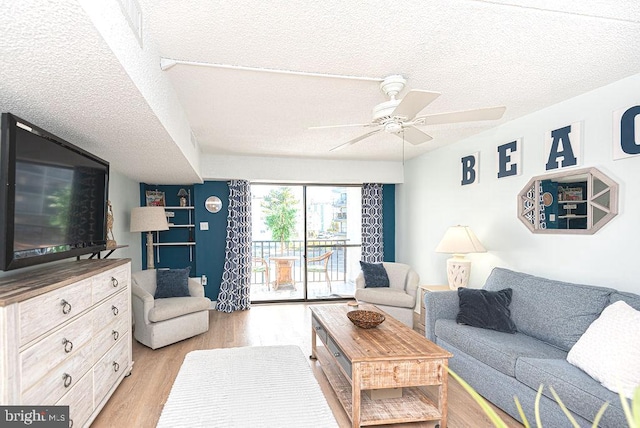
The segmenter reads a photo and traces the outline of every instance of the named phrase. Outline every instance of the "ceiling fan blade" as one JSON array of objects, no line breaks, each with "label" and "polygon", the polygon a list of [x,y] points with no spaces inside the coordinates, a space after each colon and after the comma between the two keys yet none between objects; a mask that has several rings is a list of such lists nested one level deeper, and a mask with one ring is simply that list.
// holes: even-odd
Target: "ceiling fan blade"
[{"label": "ceiling fan blade", "polygon": [[348,146],[360,141],[381,131],[381,128],[380,128],[357,137],[331,149],[330,150],[330,151],[334,151],[342,149]]},{"label": "ceiling fan blade", "polygon": [[[412,126],[406,126],[403,128],[404,132],[404,140],[414,145],[418,145],[424,143],[433,139],[431,136],[416,128]],[[403,131],[393,134],[403,139]]]},{"label": "ceiling fan blade", "polygon": [[377,126],[378,124],[367,123],[365,124],[353,124],[337,125],[317,126],[310,127],[308,128],[309,130],[328,129],[334,128],[353,127],[368,127],[376,125]]},{"label": "ceiling fan blade", "polygon": [[410,90],[390,115],[394,116],[400,116],[409,119],[414,117],[422,110],[439,96],[440,96],[440,93],[421,90]]},{"label": "ceiling fan blade", "polygon": [[421,125],[432,125],[472,121],[493,120],[501,119],[506,109],[503,105],[499,107],[494,107],[452,112],[428,115],[414,118],[415,123]]}]

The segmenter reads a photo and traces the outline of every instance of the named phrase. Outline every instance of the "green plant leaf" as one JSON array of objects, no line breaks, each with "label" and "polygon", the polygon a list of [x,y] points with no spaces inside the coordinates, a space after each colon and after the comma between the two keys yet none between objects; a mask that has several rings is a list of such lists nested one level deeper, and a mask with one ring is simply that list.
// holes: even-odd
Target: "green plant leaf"
[{"label": "green plant leaf", "polygon": [[447,367],[449,374],[462,385],[462,386],[480,406],[485,413],[491,420],[496,428],[509,428],[506,424],[486,401],[483,397],[479,394],[467,383],[462,378],[449,368]]},{"label": "green plant leaf", "polygon": [[540,414],[540,409],[539,407],[540,403],[540,399],[542,395],[543,388],[543,384],[541,384],[536,395],[535,403],[534,406],[534,410],[536,421],[537,427],[539,428],[543,428],[542,426]]},{"label": "green plant leaf", "polygon": [[593,428],[597,428],[602,417],[609,404],[608,402],[605,402],[596,415],[593,422],[592,427]]},{"label": "green plant leaf", "polygon": [[[561,409],[565,414],[574,428],[580,428],[580,426],[564,404],[556,392],[553,387],[550,386],[549,388],[556,401]],[[597,428],[597,424],[593,426]]]},{"label": "green plant leaf", "polygon": [[640,387],[637,387],[634,392],[632,401],[631,408],[627,399],[622,392],[619,392],[621,403],[629,428],[640,428]]},{"label": "green plant leaf", "polygon": [[525,415],[520,402],[517,396],[514,396],[514,401],[516,405],[518,411],[522,419],[524,427],[526,428],[530,428],[530,425]]}]

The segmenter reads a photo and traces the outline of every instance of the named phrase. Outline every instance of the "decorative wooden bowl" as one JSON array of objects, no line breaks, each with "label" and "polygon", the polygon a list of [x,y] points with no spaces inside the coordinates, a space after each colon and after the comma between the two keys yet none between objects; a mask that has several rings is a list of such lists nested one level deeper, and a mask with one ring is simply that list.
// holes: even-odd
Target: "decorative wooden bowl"
[{"label": "decorative wooden bowl", "polygon": [[380,324],[385,320],[385,316],[380,313],[372,311],[364,310],[356,310],[347,312],[347,316],[353,324],[358,327],[367,329],[376,327]]}]

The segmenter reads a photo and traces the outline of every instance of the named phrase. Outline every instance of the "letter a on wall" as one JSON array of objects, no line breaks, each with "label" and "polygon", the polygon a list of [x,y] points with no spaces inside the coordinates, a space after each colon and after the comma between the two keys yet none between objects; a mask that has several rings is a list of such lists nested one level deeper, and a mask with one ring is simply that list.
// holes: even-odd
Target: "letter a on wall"
[{"label": "letter a on wall", "polygon": [[581,123],[577,122],[570,125],[548,132],[545,136],[545,170],[552,170],[581,165],[582,160],[581,157]]},{"label": "letter a on wall", "polygon": [[461,185],[463,186],[477,183],[479,180],[478,169],[479,171],[479,151],[470,155],[461,158],[461,162],[462,166],[461,170],[462,172],[462,176]]},{"label": "letter a on wall", "polygon": [[640,154],[640,104],[632,107],[618,110],[614,112],[613,119],[613,159],[616,160],[635,156]]}]

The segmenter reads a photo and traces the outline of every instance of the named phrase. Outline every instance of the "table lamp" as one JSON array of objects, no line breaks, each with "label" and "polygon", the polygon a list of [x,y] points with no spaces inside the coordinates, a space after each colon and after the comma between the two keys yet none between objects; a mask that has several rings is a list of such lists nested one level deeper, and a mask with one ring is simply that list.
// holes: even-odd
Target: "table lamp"
[{"label": "table lamp", "polygon": [[436,248],[436,252],[453,254],[453,256],[447,260],[447,274],[449,287],[454,290],[461,287],[466,287],[469,281],[470,273],[471,261],[465,258],[464,254],[473,253],[486,252],[486,250],[472,231],[468,226],[458,226],[449,227],[444,236]]},{"label": "table lamp", "polygon": [[152,231],[158,231],[169,230],[167,219],[165,213],[164,207],[154,206],[147,206],[143,207],[137,207],[133,208],[131,213],[130,232],[147,232],[147,269],[154,269],[154,261],[153,238]]}]

